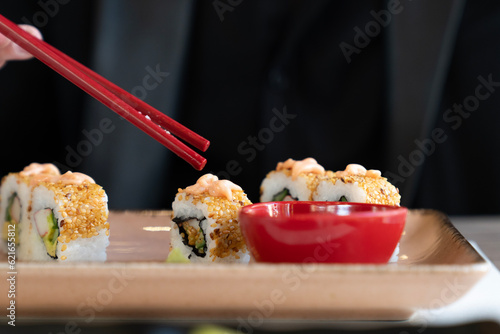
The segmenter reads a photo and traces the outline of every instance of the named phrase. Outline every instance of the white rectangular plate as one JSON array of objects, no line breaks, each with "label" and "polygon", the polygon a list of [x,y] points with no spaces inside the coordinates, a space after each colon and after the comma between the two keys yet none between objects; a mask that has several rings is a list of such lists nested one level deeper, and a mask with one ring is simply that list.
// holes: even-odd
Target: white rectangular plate
[{"label": "white rectangular plate", "polygon": [[488,270],[488,265],[453,226],[445,215],[431,210],[411,210],[408,216],[404,234],[400,244],[400,257],[397,263],[385,265],[283,265],[251,263],[247,265],[237,264],[168,264],[164,262],[168,254],[170,211],[144,212],[111,212],[109,219],[111,230],[107,263],[16,263],[15,298],[8,297],[10,271],[4,255],[0,269],[0,307],[5,310],[11,300],[15,300],[17,317],[76,317],[84,321],[90,321],[97,317],[160,319],[236,319],[250,323],[270,319],[386,320],[400,320],[409,318],[416,310],[440,307],[454,302],[466,293]]}]

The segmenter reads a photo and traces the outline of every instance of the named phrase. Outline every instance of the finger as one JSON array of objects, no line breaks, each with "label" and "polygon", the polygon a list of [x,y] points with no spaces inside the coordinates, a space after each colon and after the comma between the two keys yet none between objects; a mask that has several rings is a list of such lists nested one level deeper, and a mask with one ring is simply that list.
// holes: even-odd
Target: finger
[{"label": "finger", "polygon": [[[5,36],[0,34],[0,61],[19,60],[30,59],[32,55],[14,43]],[[35,27],[27,25],[20,25],[21,28],[36,37],[41,39],[42,37],[41,33]]]},{"label": "finger", "polygon": [[4,51],[10,47],[8,47],[11,43],[11,42],[8,38],[1,34],[0,35],[0,68],[2,68],[5,64],[6,60],[4,58],[4,53],[7,51]]},{"label": "finger", "polygon": [[0,49],[3,48],[4,48],[10,43],[12,42],[7,38],[7,37],[2,34],[0,34]]},{"label": "finger", "polygon": [[[17,44],[13,43],[13,52],[15,53],[16,57],[15,59],[28,59],[32,57],[32,55],[28,52],[19,46]],[[39,39],[43,39],[41,32],[36,28],[34,26],[21,24],[19,27],[29,33],[35,37]]]},{"label": "finger", "polygon": [[29,25],[24,24],[20,24],[19,27],[32,35],[37,38],[42,40],[43,38],[42,34],[41,33],[36,27]]},{"label": "finger", "polygon": [[15,58],[15,54],[13,50],[13,43],[9,40],[5,41],[2,37],[2,40],[0,40],[1,45],[0,46],[0,62],[4,62]]}]

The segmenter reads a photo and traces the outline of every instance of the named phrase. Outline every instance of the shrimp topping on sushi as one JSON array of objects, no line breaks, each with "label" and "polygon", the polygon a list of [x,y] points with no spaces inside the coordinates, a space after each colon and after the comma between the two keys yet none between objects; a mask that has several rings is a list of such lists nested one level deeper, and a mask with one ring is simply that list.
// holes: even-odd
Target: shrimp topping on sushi
[{"label": "shrimp topping on sushi", "polygon": [[49,163],[43,164],[36,163],[32,163],[26,167],[18,174],[22,177],[29,177],[31,176],[43,174],[48,175],[60,175],[60,171],[58,169],[55,165]]},{"label": "shrimp topping on sushi", "polygon": [[279,162],[277,165],[276,171],[280,171],[284,169],[291,169],[292,173],[292,180],[296,180],[299,175],[303,173],[324,174],[325,170],[322,166],[318,164],[314,158],[307,158],[300,161],[296,161],[292,159],[289,159],[284,162]]},{"label": "shrimp topping on sushi", "polygon": [[378,170],[366,170],[366,168],[361,165],[357,164],[349,164],[344,171],[338,171],[334,173],[335,178],[336,177],[341,177],[357,175],[362,176],[377,178],[381,177],[381,172]]},{"label": "shrimp topping on sushi", "polygon": [[219,180],[218,177],[212,174],[206,174],[199,178],[196,184],[186,188],[185,193],[192,195],[198,195],[207,192],[210,196],[219,197],[224,197],[231,201],[233,198],[232,190],[237,190],[241,191],[242,189],[237,185],[228,180]]}]

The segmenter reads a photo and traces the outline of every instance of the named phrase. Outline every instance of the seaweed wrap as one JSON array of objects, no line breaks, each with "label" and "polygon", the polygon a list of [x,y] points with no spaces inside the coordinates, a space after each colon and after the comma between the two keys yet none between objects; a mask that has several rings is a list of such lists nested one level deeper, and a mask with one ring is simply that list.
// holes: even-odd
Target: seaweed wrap
[{"label": "seaweed wrap", "polygon": [[385,178],[381,176],[381,172],[377,170],[366,170],[363,166],[356,164],[349,164],[344,171],[333,172],[329,171],[319,178],[319,182],[313,196],[313,200],[318,201],[338,201],[355,202],[390,205],[399,205],[401,197],[397,188],[393,185]]},{"label": "seaweed wrap", "polygon": [[312,158],[307,158],[300,161],[289,159],[284,162],[278,162],[276,170],[269,172],[261,184],[260,191],[261,195],[260,200],[261,202],[294,200],[305,201],[312,200],[312,196],[319,182],[319,177],[325,174],[325,169]]},{"label": "seaweed wrap", "polygon": [[239,227],[238,214],[241,207],[252,204],[240,187],[227,180],[220,180],[212,174],[206,174],[198,179],[197,183],[184,189],[179,189],[172,206],[173,212],[171,231],[170,253],[167,261],[179,256],[192,262],[239,262],[246,263],[251,259]]}]

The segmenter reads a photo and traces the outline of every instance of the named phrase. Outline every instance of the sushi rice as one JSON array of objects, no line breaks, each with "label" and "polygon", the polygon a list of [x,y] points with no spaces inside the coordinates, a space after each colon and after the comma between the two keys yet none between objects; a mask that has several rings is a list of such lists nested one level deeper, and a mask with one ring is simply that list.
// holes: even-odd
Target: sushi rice
[{"label": "sushi rice", "polygon": [[23,244],[21,241],[26,239],[26,235],[29,225],[29,221],[28,210],[30,198],[30,192],[28,184],[22,181],[18,174],[12,173],[3,178],[1,190],[1,199],[0,212],[2,213],[4,221],[2,225],[0,246],[2,251],[7,252],[7,243],[8,231],[15,230],[15,243],[18,252],[22,251],[21,245]]}]

